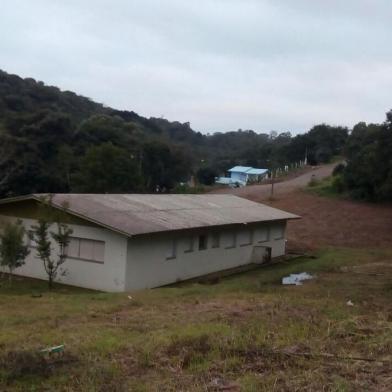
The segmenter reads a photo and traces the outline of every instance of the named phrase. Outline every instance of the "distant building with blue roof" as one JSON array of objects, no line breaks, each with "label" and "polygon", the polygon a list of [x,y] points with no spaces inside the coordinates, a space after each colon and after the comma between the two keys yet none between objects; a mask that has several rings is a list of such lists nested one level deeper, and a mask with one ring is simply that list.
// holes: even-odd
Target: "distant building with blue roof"
[{"label": "distant building with blue roof", "polygon": [[230,177],[220,177],[216,179],[216,183],[220,184],[244,186],[250,183],[255,183],[259,182],[266,177],[268,173],[268,169],[262,169],[250,167],[240,166],[236,166],[228,170]]}]

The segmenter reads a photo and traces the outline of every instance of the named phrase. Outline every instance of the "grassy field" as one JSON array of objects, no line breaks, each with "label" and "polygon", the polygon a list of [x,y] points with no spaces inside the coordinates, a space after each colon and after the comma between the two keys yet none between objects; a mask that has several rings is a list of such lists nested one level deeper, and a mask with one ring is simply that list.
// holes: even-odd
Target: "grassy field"
[{"label": "grassy field", "polygon": [[[190,283],[164,288],[133,293],[131,299],[125,294],[108,294],[58,285],[53,292],[48,292],[44,282],[18,278],[11,289],[5,280],[0,283],[0,391],[270,391],[320,391],[388,391],[392,383],[392,278],[391,250],[369,250],[325,249],[312,258],[302,258],[226,278],[213,285]],[[300,286],[281,286],[281,278],[290,273],[304,271],[315,274],[315,279]],[[38,351],[43,348],[65,343],[64,356],[47,358]],[[349,299],[355,306],[346,305]]]}]

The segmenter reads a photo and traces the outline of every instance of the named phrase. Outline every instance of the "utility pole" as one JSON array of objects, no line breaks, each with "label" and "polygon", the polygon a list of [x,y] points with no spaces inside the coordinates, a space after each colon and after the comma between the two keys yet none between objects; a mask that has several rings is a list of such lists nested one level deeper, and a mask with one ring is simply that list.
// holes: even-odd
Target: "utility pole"
[{"label": "utility pole", "polygon": [[272,199],[274,194],[274,190],[275,176],[276,172],[275,171],[276,163],[273,158],[268,160],[271,176],[271,189],[270,198]]}]

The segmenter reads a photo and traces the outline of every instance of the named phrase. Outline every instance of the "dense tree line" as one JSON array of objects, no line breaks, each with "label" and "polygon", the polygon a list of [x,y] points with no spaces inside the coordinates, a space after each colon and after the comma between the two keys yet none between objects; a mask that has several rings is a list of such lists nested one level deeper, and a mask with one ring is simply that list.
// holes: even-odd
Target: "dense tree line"
[{"label": "dense tree line", "polygon": [[354,126],[345,146],[345,156],[347,160],[347,164],[342,166],[336,171],[334,180],[337,190],[341,192],[348,192],[353,198],[374,201],[392,201],[392,110],[387,115],[386,121],[382,124],[368,124],[361,122]]},{"label": "dense tree line", "polygon": [[68,91],[63,91],[30,78],[26,79],[0,71],[0,197],[39,192],[147,192],[159,189],[172,190],[178,183],[187,181],[193,174],[204,184],[212,183],[215,176],[224,174],[227,169],[237,164],[269,168],[280,166],[303,160],[306,153],[311,164],[326,162],[333,156],[341,153],[348,136],[348,129],[323,125],[316,126],[305,134],[293,137],[290,133],[258,133],[251,130],[240,130],[233,132],[204,135],[192,130],[189,123],[172,122],[161,118],[144,118],[131,111],[120,111],[106,107],[87,98]]}]

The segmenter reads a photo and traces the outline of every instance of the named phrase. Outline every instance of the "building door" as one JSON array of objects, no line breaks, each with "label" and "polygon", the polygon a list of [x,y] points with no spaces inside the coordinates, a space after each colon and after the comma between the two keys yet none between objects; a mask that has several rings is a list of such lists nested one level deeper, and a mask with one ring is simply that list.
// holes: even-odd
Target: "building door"
[{"label": "building door", "polygon": [[271,247],[259,246],[254,246],[253,249],[252,262],[258,264],[265,264],[270,262],[271,260]]}]

